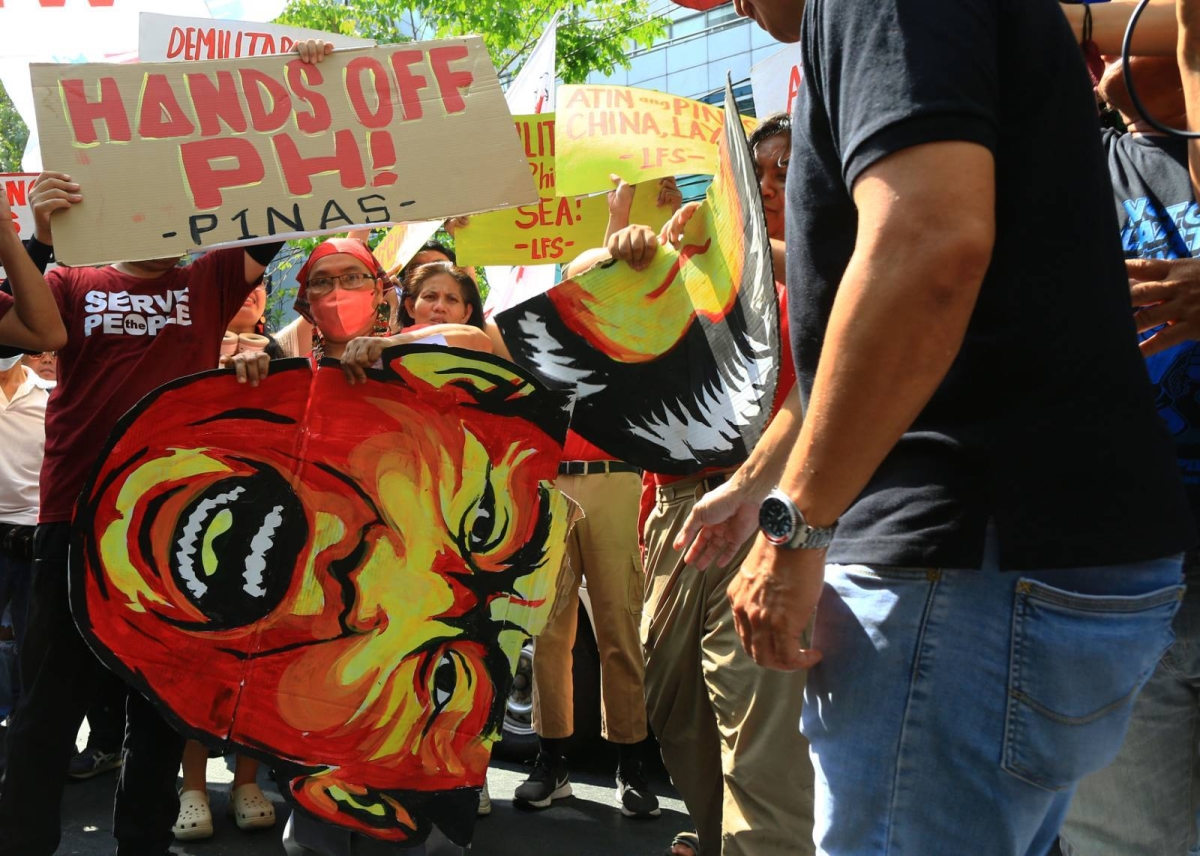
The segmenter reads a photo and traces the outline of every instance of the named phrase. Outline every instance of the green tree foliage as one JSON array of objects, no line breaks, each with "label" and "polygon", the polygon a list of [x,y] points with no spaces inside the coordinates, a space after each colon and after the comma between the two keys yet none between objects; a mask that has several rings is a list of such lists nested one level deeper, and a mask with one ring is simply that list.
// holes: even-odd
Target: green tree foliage
[{"label": "green tree foliage", "polygon": [[21,172],[21,162],[29,131],[0,83],[0,172]]},{"label": "green tree foliage", "polygon": [[635,48],[648,46],[666,31],[666,15],[650,13],[648,0],[534,0],[530,6],[519,0],[347,0],[291,0],[277,22],[374,39],[381,44],[480,33],[500,74],[515,74],[556,11],[562,11],[558,32],[557,71],[565,83],[581,83],[593,70],[609,74],[618,66],[629,68],[628,54]]}]

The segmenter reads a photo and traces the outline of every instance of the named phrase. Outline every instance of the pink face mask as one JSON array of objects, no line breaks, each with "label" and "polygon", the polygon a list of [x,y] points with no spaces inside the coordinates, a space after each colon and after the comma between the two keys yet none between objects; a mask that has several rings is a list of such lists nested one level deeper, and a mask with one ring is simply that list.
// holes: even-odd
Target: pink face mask
[{"label": "pink face mask", "polygon": [[325,338],[335,342],[348,342],[354,337],[367,334],[372,330],[375,311],[375,289],[369,288],[350,290],[335,288],[332,292],[310,302],[310,310],[315,324]]}]

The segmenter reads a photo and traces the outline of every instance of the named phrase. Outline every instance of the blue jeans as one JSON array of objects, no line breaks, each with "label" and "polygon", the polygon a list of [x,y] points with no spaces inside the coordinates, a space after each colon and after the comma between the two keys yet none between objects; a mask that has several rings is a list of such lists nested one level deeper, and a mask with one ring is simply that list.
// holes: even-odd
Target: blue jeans
[{"label": "blue jeans", "polygon": [[1077,781],[1111,762],[1121,745],[1135,697],[1173,638],[1171,624],[1183,594],[1180,556],[1121,566],[1002,574],[995,539],[991,536],[981,570],[906,569],[828,566],[812,642],[826,657],[809,674],[802,721],[816,768],[816,841],[822,854],[965,854],[1046,854],[1054,844]]},{"label": "blue jeans", "polygon": [[1185,578],[1189,588],[1175,622],[1176,639],[1137,698],[1124,745],[1113,764],[1081,781],[1061,833],[1060,847],[1065,856],[1104,856],[1111,853],[1126,856],[1182,856],[1199,853],[1197,813],[1200,808],[1200,565],[1190,553]]}]

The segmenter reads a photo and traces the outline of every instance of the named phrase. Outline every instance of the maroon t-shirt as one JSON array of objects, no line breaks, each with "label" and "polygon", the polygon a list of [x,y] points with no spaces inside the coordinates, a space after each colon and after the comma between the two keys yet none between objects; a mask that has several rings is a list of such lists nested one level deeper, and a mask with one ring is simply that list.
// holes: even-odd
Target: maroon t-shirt
[{"label": "maroon t-shirt", "polygon": [[253,288],[245,278],[245,251],[240,247],[210,252],[187,267],[176,268],[153,280],[124,275],[113,268],[57,268],[46,275],[68,333],[68,344],[58,352],[59,381],[47,405],[45,456],[41,479],[40,523],[69,521],[79,494],[116,421],[146,394],[169,381],[217,366],[223,334]]}]

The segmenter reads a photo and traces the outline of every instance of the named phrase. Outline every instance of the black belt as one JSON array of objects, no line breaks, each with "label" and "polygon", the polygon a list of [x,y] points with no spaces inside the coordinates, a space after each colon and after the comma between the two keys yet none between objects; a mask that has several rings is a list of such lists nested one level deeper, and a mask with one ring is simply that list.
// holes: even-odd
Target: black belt
[{"label": "black belt", "polygon": [[641,469],[627,463],[616,461],[564,461],[559,464],[559,475],[587,475],[605,473],[631,473],[642,474]]},{"label": "black belt", "polygon": [[5,523],[0,522],[0,552],[14,559],[22,561],[31,561],[33,553],[33,539],[35,526]]}]

